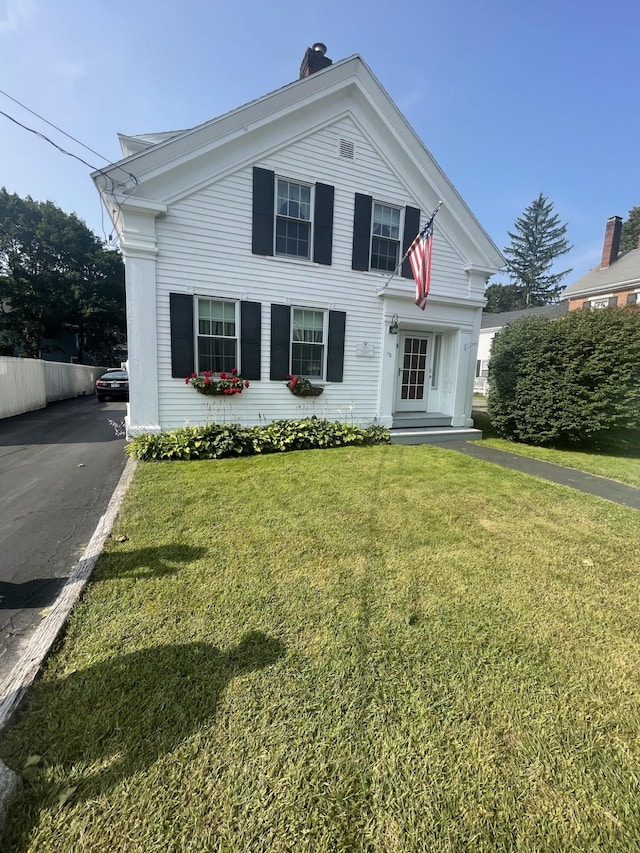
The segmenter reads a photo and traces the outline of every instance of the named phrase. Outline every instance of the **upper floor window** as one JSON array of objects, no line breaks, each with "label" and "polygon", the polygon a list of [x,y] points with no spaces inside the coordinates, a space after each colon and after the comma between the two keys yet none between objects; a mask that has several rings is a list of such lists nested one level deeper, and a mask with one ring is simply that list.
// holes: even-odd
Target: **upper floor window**
[{"label": "upper floor window", "polygon": [[237,306],[235,302],[205,299],[198,299],[197,367],[197,372],[211,371],[215,373],[230,372],[234,367],[238,367]]},{"label": "upper floor window", "polygon": [[332,259],[334,187],[323,183],[304,183],[276,177],[274,171],[255,166],[253,170],[252,227],[252,252],[257,255],[270,256],[274,255],[306,259],[318,264],[331,265]]},{"label": "upper floor window", "polygon": [[292,336],[291,347],[291,374],[311,378],[324,378],[325,348],[325,311],[299,308],[293,308],[292,314],[291,332]]},{"label": "upper floor window", "polygon": [[[392,274],[396,269],[399,262],[420,230],[420,209],[409,206],[401,207],[374,201],[370,195],[355,192],[354,201],[352,259],[352,270],[375,271]],[[409,260],[405,258],[399,271],[399,275],[408,279],[414,279]]]},{"label": "upper floor window", "polygon": [[400,209],[376,202],[373,206],[371,252],[371,269],[393,272],[398,264],[400,243]]},{"label": "upper floor window", "polygon": [[276,254],[305,258],[309,258],[310,254],[311,220],[311,187],[283,179],[277,179],[276,208]]}]

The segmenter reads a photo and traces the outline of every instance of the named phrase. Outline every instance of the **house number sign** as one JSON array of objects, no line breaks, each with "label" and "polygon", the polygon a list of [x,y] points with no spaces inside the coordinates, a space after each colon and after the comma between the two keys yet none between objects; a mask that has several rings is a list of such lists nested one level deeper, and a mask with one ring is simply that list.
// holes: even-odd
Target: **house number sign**
[{"label": "house number sign", "polygon": [[375,349],[373,344],[365,342],[356,344],[356,356],[359,357],[369,358],[373,358],[375,353],[374,350]]}]

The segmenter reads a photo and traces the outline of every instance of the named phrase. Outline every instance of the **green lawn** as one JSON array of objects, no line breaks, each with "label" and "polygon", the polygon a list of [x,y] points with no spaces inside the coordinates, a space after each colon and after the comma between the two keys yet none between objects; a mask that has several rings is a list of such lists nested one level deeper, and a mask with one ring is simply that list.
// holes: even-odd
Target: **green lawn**
[{"label": "green lawn", "polygon": [[575,469],[621,482],[640,488],[640,434],[634,452],[620,448],[612,448],[604,450],[560,450],[553,448],[546,448],[513,442],[495,437],[487,412],[474,412],[475,425],[483,431],[483,445]]},{"label": "green lawn", "polygon": [[1,851],[163,853],[281,853],[396,853],[458,851],[623,851],[640,850],[640,583],[640,530],[638,512],[434,447],[377,446],[218,461],[140,465],[108,548],[99,561],[92,583],[22,714],[0,743],[0,757],[14,768],[26,768],[26,796],[12,814]]},{"label": "green lawn", "polygon": [[640,488],[640,458],[623,455],[619,456],[604,452],[572,451],[530,446],[495,438],[488,438],[482,443],[495,448],[572,468],[628,484]]}]

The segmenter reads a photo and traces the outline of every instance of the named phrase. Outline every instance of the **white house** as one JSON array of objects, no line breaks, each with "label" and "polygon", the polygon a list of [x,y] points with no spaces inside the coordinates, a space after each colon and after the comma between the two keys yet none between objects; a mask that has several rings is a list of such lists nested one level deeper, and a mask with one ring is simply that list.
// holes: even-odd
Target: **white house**
[{"label": "white house", "polygon": [[[502,255],[359,55],[332,64],[321,43],[306,51],[299,80],[190,130],[139,136],[119,136],[125,158],[91,175],[116,228],[126,265],[130,399],[126,421],[128,436],[210,421],[225,421],[252,425],[275,419],[315,415],[367,425],[376,422],[397,430],[401,440],[417,441],[416,428],[440,427],[455,437],[472,426],[471,404],[485,281],[504,264]],[[408,264],[392,279],[391,272],[440,200],[443,204],[435,220],[431,292],[424,312],[414,303],[415,287]],[[184,379],[203,370],[228,371],[234,366],[251,384],[245,392],[229,397],[201,396]],[[303,375],[325,388],[321,397],[296,397],[285,387],[287,374]]]}]

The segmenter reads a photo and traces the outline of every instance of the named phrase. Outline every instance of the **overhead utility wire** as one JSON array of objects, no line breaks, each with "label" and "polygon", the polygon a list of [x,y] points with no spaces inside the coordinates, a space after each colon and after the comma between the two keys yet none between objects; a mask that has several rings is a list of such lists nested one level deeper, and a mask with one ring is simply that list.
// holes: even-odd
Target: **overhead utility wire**
[{"label": "overhead utility wire", "polygon": [[[53,146],[62,153],[75,159],[102,175],[107,180],[111,182],[112,188],[112,194],[116,185],[122,185],[117,182],[100,168],[93,165],[77,155],[64,149],[45,135],[38,131],[25,125],[0,109],[0,115],[2,115],[20,127],[34,134]],[[128,177],[132,179],[137,186],[139,180],[132,174],[127,172]]]},{"label": "overhead utility wire", "polygon": [[23,124],[8,114],[1,110],[0,109],[0,114],[4,116],[15,124],[39,137],[50,144],[64,154],[76,159],[95,171],[102,171],[82,158],[64,149],[56,143],[40,132]]},{"label": "overhead utility wire", "polygon": [[[42,116],[38,113],[27,106],[17,99],[0,89],[0,94],[4,95],[18,105],[44,122],[92,153],[109,163],[110,162],[108,158],[86,145],[76,138]],[[8,118],[19,126],[35,134],[55,147],[61,152],[78,160],[92,169],[99,172],[106,178],[108,177],[102,170],[60,147],[54,142],[40,132],[28,127],[1,110],[0,113]],[[122,171],[137,185],[139,184],[136,176],[119,166],[117,168]],[[118,183],[109,176],[113,189]]]},{"label": "overhead utility wire", "polygon": [[92,153],[109,163],[109,159],[105,157],[98,152],[86,145],[76,138],[48,120],[21,102],[4,91],[0,89],[0,93],[14,102],[27,111],[75,142]]}]

